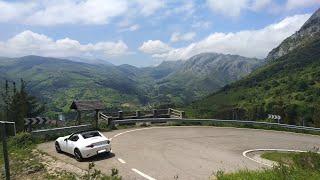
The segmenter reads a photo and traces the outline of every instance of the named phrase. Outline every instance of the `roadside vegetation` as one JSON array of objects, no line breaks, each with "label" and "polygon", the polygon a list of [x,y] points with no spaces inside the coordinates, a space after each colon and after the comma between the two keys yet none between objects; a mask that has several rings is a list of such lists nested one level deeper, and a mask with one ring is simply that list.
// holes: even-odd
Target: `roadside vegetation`
[{"label": "roadside vegetation", "polygon": [[[110,175],[105,175],[95,168],[94,162],[88,163],[88,169],[83,171],[85,173],[80,174],[70,171],[63,170],[63,167],[52,167],[52,164],[56,164],[55,161],[58,161],[41,152],[36,149],[36,145],[47,140],[44,139],[36,139],[32,137],[29,133],[19,133],[14,137],[10,137],[8,140],[11,179],[40,179],[38,180],[47,179],[74,180],[76,179],[85,180],[89,180],[93,179],[98,180],[120,180],[122,179],[117,169],[111,169]],[[0,168],[4,167],[2,147],[2,144],[0,144]],[[4,178],[3,170],[1,172],[1,177]]]},{"label": "roadside vegetation", "polygon": [[271,152],[266,152],[261,155],[262,158],[277,162],[281,162],[285,164],[290,165],[294,164],[293,159],[294,158],[298,155],[300,154],[297,152],[281,152],[273,151]]},{"label": "roadside vegetation", "polygon": [[271,130],[282,131],[291,132],[308,134],[319,135],[320,135],[320,132],[308,130],[296,129],[290,129],[282,127],[269,125],[249,124],[238,123],[232,122],[210,122],[206,121],[200,122],[202,121],[195,122],[191,120],[181,120],[180,122],[176,122],[169,124],[172,126],[207,126],[226,127],[246,128],[257,129]]},{"label": "roadside vegetation", "polygon": [[201,100],[195,102],[186,107],[185,110],[188,117],[203,118],[233,119],[244,120],[257,120],[266,119],[268,114],[276,114],[282,117],[281,123],[319,127],[320,127],[320,118],[319,114],[320,110],[320,68],[320,42],[319,38],[315,38],[303,46],[288,54],[278,59],[263,66],[241,80],[226,86],[219,91]]},{"label": "roadside vegetation", "polygon": [[219,171],[214,174],[215,175],[214,179],[221,180],[301,180],[299,179],[315,180],[320,179],[320,154],[315,152],[297,153],[270,152],[261,155],[265,158],[271,160],[275,160],[279,164],[270,169],[265,169],[253,171],[249,170],[243,170],[233,173],[224,173],[223,171]]}]

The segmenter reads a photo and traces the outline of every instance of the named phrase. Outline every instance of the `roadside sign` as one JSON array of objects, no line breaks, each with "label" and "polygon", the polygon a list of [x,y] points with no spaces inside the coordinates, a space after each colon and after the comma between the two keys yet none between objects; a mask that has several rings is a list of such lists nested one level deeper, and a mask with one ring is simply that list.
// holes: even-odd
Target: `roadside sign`
[{"label": "roadside sign", "polygon": [[268,119],[273,119],[278,121],[279,124],[280,122],[281,116],[279,115],[268,114]]},{"label": "roadside sign", "polygon": [[2,126],[6,126],[3,128],[5,128],[6,132],[6,137],[13,136],[17,135],[16,134],[15,122],[14,124],[14,122],[2,121],[0,121],[1,126],[0,131],[0,135],[1,133],[0,137],[2,137],[3,132],[2,134],[3,129]]}]

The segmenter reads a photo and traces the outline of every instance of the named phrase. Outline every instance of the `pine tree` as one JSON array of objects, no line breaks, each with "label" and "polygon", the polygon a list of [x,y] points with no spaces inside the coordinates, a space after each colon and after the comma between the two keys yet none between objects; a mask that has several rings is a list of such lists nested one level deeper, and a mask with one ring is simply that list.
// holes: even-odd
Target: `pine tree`
[{"label": "pine tree", "polygon": [[29,118],[38,116],[45,111],[44,105],[40,104],[35,97],[29,94],[28,93],[26,89],[26,82],[22,79],[21,78],[20,89],[19,91],[16,90],[15,83],[13,83],[13,90],[10,95],[7,92],[6,99],[6,106],[8,107],[8,111],[7,120],[15,122],[16,128],[17,131],[21,131],[24,130],[24,118]]}]

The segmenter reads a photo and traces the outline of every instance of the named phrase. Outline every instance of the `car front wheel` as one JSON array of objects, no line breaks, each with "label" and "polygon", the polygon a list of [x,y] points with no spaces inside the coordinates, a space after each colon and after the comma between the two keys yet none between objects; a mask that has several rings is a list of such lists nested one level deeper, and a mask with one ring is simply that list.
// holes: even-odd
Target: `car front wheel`
[{"label": "car front wheel", "polygon": [[74,155],[77,161],[79,161],[79,162],[83,160],[81,153],[79,149],[75,149],[74,151]]},{"label": "car front wheel", "polygon": [[61,153],[62,152],[60,146],[58,142],[55,142],[55,148],[57,153]]}]

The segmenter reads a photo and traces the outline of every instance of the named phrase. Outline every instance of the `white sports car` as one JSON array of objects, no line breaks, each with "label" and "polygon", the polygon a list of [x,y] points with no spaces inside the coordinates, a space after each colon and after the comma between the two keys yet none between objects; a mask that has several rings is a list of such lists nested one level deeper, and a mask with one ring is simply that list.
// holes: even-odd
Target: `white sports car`
[{"label": "white sports car", "polygon": [[68,136],[60,137],[56,139],[55,144],[56,151],[59,153],[63,152],[71,154],[76,158],[76,160],[80,161],[84,158],[88,158],[101,153],[110,153],[111,149],[111,147],[110,140],[103,135],[103,134],[98,131],[84,131],[86,132],[81,132],[72,134]]}]

